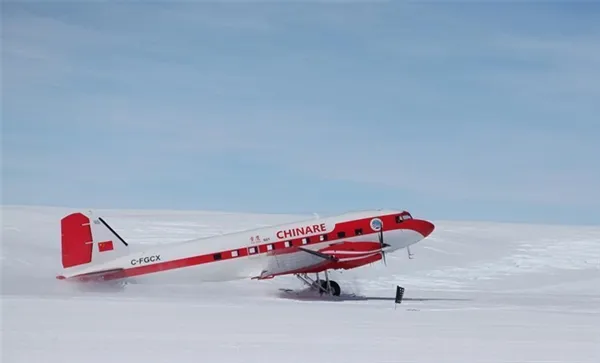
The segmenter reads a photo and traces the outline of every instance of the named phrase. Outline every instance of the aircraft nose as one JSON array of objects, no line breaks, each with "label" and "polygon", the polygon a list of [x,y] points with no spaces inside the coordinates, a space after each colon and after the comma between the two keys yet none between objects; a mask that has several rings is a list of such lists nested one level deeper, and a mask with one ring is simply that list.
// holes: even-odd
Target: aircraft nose
[{"label": "aircraft nose", "polygon": [[433,232],[435,228],[434,224],[430,222],[425,220],[413,219],[410,224],[409,228],[419,233],[425,237],[427,237]]}]

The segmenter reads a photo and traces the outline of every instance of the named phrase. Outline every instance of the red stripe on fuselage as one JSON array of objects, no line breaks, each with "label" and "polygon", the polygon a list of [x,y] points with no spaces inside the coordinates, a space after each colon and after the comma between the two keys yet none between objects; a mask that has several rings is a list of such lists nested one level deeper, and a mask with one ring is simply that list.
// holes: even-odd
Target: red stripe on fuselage
[{"label": "red stripe on fuselage", "polygon": [[[120,273],[106,276],[107,280],[136,276],[177,269],[215,262],[224,261],[245,257],[251,255],[284,253],[288,250],[296,249],[295,247],[326,243],[340,243],[333,246],[328,246],[324,250],[333,250],[338,249],[344,244],[365,252],[376,244],[379,249],[378,243],[372,242],[338,242],[348,238],[376,233],[378,232],[371,229],[370,222],[374,217],[382,220],[384,227],[384,231],[389,231],[405,229],[419,229],[417,225],[411,228],[412,224],[422,222],[418,220],[408,219],[397,224],[396,219],[399,213],[387,215],[370,217],[337,223],[335,227],[331,232],[309,236],[301,236],[297,238],[241,247],[237,249],[211,252],[211,253],[173,260],[126,268]],[[350,268],[376,261],[381,258],[380,253],[373,256],[366,256],[367,262],[358,264],[362,259],[345,262],[341,261],[334,263],[339,268]],[[257,249],[255,254],[248,253],[251,248]],[[231,254],[237,250],[237,257]],[[286,241],[290,243],[289,247],[285,246]],[[307,239],[307,243],[303,243],[303,239]],[[221,258],[214,258],[217,254]],[[350,248],[343,248],[350,251]],[[267,248],[271,245],[272,249]],[[286,272],[290,274],[295,272]],[[351,256],[343,256],[347,258]]]}]

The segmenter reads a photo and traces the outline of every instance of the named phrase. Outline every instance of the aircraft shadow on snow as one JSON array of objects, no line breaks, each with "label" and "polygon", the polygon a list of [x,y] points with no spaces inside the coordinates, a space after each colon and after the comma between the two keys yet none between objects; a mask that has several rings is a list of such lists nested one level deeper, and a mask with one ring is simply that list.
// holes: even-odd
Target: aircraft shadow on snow
[{"label": "aircraft shadow on snow", "polygon": [[[319,293],[314,291],[308,290],[297,291],[286,289],[285,290],[279,290],[278,297],[294,300],[303,300],[308,301],[312,300],[325,301],[334,301],[332,302],[341,301],[395,301],[395,297],[391,296],[370,296],[351,294],[342,294],[338,296],[319,295]],[[459,298],[447,298],[425,297],[403,297],[402,302],[427,302],[438,301],[442,302],[459,301],[470,301],[473,299]]]},{"label": "aircraft shadow on snow", "polygon": [[[355,301],[395,301],[395,296],[370,296],[354,294],[342,294],[339,296],[330,296],[325,294],[321,295],[312,289],[302,290],[280,289],[277,293],[277,297],[290,300],[305,301],[325,301],[332,302]],[[136,285],[135,281],[105,281],[96,283],[75,284],[77,290],[81,292],[108,293],[122,292],[126,290],[127,285]],[[431,302],[472,301],[472,299],[461,298],[429,297],[408,297],[404,296],[401,302]]]}]

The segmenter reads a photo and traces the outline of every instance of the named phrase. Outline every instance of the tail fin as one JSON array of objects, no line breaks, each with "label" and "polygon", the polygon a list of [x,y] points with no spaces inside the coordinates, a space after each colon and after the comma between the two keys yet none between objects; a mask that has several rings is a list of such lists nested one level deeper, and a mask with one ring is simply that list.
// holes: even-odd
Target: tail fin
[{"label": "tail fin", "polygon": [[128,244],[100,217],[96,218],[78,212],[66,216],[61,219],[61,242],[62,264],[65,269],[84,265],[101,263],[129,254]]}]

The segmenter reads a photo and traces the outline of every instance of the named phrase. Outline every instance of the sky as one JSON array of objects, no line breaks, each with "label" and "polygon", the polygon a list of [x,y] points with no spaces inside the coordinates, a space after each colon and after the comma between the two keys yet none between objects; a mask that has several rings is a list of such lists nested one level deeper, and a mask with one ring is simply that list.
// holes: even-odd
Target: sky
[{"label": "sky", "polygon": [[97,208],[221,210],[266,213],[333,213],[372,208],[408,209],[415,217],[437,220],[488,220],[531,223],[600,224],[600,5],[589,2],[461,2],[399,3],[377,2],[306,2],[288,3],[258,2],[90,3],[3,1],[2,18],[2,203]]}]

